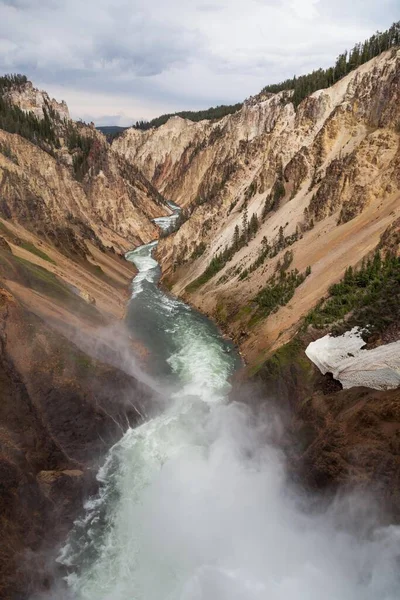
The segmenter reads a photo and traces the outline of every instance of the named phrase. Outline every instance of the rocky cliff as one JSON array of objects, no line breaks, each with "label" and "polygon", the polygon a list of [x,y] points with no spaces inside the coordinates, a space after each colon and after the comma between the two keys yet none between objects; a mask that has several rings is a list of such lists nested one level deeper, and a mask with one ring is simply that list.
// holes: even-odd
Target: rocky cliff
[{"label": "rocky cliff", "polygon": [[46,91],[39,90],[33,86],[32,82],[28,81],[21,86],[11,88],[7,93],[7,98],[10,102],[18,107],[25,112],[31,112],[40,119],[44,118],[46,112],[55,115],[61,120],[70,120],[69,110],[65,101],[58,102],[55,98],[51,99]]},{"label": "rocky cliff", "polygon": [[[4,112],[10,107],[8,118],[3,118],[6,131],[0,131],[0,216],[17,221],[42,234],[51,233],[55,228],[72,231],[80,224],[103,244],[118,250],[125,250],[138,244],[152,240],[158,236],[157,228],[150,219],[167,214],[169,210],[161,195],[141,172],[112,150],[103,135],[92,126],[70,121],[67,107],[49,99],[47,94],[36,89],[30,83],[18,82],[9,84],[3,92]],[[21,108],[21,113],[11,113],[14,106]]]},{"label": "rocky cliff", "polygon": [[[204,121],[197,124],[174,117],[161,127],[144,132],[128,129],[112,145],[117,152],[137,165],[164,195],[188,208],[188,219],[177,233],[162,241],[158,251],[164,267],[164,280],[172,289],[218,321],[240,344],[248,360],[254,363],[291,338],[300,320],[327,292],[330,285],[341,277],[349,264],[354,265],[375,248],[382,233],[400,213],[399,146],[400,100],[400,50],[392,49],[366,63],[329,88],[314,93],[294,108],[289,90],[246,101],[241,111],[215,122]],[[259,307],[260,292],[278,286],[277,275],[283,271],[296,289],[288,301],[277,302],[265,319]]]}]

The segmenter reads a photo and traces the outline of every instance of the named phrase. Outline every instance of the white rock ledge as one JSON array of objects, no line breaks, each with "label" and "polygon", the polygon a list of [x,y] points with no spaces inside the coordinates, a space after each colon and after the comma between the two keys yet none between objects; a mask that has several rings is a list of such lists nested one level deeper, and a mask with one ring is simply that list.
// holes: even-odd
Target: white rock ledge
[{"label": "white rock ledge", "polygon": [[361,332],[357,327],[341,336],[335,337],[327,335],[309,344],[306,350],[306,355],[319,369],[323,374],[331,372],[335,380],[340,381],[344,389],[361,386],[379,390],[395,389],[400,386],[400,341],[381,346],[370,350],[361,349],[365,344],[361,336]]}]

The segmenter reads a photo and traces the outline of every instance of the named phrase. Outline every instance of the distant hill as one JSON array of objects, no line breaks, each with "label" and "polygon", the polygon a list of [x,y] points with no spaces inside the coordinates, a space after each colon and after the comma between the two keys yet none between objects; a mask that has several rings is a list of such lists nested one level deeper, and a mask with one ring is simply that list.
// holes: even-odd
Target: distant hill
[{"label": "distant hill", "polygon": [[132,126],[137,129],[146,130],[153,128],[157,128],[166,123],[171,117],[178,116],[182,118],[196,122],[203,120],[218,120],[229,114],[233,114],[241,109],[243,105],[243,102],[232,105],[220,105],[216,107],[211,107],[207,109],[198,111],[183,111],[165,114],[153,119],[149,121],[138,121]]},{"label": "distant hill", "polygon": [[117,134],[121,133],[129,127],[123,127],[111,125],[112,126],[100,126],[95,128],[104,134],[104,135],[109,136],[114,136]]}]

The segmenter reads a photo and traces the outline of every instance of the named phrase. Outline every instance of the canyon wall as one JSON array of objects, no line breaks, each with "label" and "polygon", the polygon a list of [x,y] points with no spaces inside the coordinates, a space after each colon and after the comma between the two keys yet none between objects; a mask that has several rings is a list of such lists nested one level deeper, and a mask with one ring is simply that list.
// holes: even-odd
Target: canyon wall
[{"label": "canyon wall", "polygon": [[[256,97],[245,102],[243,109],[218,121],[194,123],[175,117],[159,128],[143,132],[132,129],[125,131],[112,145],[117,152],[137,165],[165,196],[187,208],[188,219],[178,231],[159,244],[158,255],[164,267],[164,281],[172,290],[215,319],[240,345],[248,361],[254,364],[292,337],[300,320],[328,291],[331,284],[339,280],[348,266],[357,264],[377,246],[381,235],[400,213],[399,147],[400,99],[400,50],[393,49],[369,61],[331,87],[314,93],[295,108],[290,100],[291,91]],[[288,272],[309,273],[287,304],[278,307],[268,318],[253,318],[257,305],[255,298],[283,268]],[[227,260],[223,259],[212,274],[209,267],[213,260],[236,245]],[[243,236],[254,213],[258,224],[238,243],[235,235]]]},{"label": "canyon wall", "polygon": [[323,376],[305,355],[306,346],[327,334],[342,334],[354,327],[360,327],[368,350],[398,341],[400,314],[399,260],[400,188],[400,49],[393,49],[369,61],[329,88],[315,92],[295,107],[289,91],[250,98],[241,110],[218,121],[194,123],[175,117],[159,128],[143,132],[130,128],[112,143],[117,152],[137,165],[164,195],[184,207],[185,221],[178,231],[161,240],[157,252],[163,268],[163,284],[216,321],[238,344],[247,363],[245,377],[255,385],[248,401],[280,416],[285,425],[284,446],[291,476],[314,491],[333,494],[344,488],[355,488],[378,499],[383,514],[400,519],[399,390],[376,391],[363,387],[346,390],[329,374]]},{"label": "canyon wall", "polygon": [[[303,353],[310,342],[344,325],[339,319],[325,323],[324,303],[329,303],[333,285],[348,277],[336,290],[338,302],[348,302],[353,286],[367,289],[374,312],[365,307],[342,311],[348,325],[377,325],[368,342],[371,347],[398,340],[398,261],[400,210],[400,50],[392,49],[358,68],[332,87],[314,93],[295,108],[290,91],[256,96],[246,101],[241,110],[218,121],[190,122],[175,116],[163,126],[144,132],[129,128],[110,145],[94,127],[71,121],[67,108],[25,82],[6,91],[8,100],[46,125],[51,134],[24,136],[0,129],[0,370],[3,412],[0,426],[1,536],[14,551],[1,558],[0,595],[6,598],[48,585],[51,575],[45,563],[46,550],[63,537],[86,494],[95,488],[93,473],[102,454],[128,425],[137,423],[151,407],[154,393],[135,376],[133,350],[137,359],[141,345],[117,328],[116,319],[123,317],[134,268],[121,257],[126,250],[159,237],[159,231],[151,219],[171,213],[165,200],[173,200],[184,208],[181,228],[161,240],[157,252],[163,267],[163,284],[218,322],[222,329],[237,342],[247,362],[247,374],[254,375],[266,390],[288,406],[289,420],[287,448],[293,475],[320,489],[331,483],[385,481],[385,500],[398,511],[398,392],[339,391],[337,383],[317,373]],[[355,284],[352,267],[364,270]],[[26,571],[24,557],[36,568]],[[351,292],[340,295],[347,284]]]}]

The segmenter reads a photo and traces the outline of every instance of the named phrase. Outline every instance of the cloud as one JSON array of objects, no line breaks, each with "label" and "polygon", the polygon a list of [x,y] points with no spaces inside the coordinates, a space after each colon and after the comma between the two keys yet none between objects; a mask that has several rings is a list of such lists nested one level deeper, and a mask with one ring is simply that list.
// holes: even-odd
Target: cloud
[{"label": "cloud", "polygon": [[[376,0],[338,0],[334,3],[329,0],[248,0],[245,7],[241,0],[168,0],[87,0],[83,3],[77,0],[42,0],[0,0],[0,69],[5,72],[25,72],[34,82],[48,89],[53,96],[60,89],[74,116],[85,114],[97,119],[120,115],[119,121],[128,124],[137,118],[154,116],[165,111],[202,108],[212,104],[235,102],[257,92],[266,84],[316,67],[329,65],[343,49],[387,26],[398,17],[397,0],[382,0],[378,6]],[[90,97],[93,109],[88,108],[86,100]]]}]

